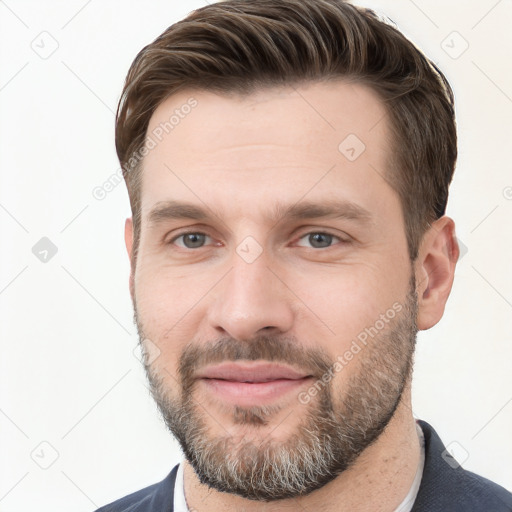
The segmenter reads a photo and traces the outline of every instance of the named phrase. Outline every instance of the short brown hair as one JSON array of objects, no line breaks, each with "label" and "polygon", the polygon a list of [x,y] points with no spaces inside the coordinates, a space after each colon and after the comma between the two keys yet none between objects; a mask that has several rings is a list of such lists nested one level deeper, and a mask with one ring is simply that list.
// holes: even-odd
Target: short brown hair
[{"label": "short brown hair", "polygon": [[441,71],[394,27],[378,18],[374,11],[354,6],[342,0],[225,0],[193,11],[187,18],[172,25],[138,54],[128,72],[116,115],[116,149],[127,185],[134,222],[134,264],[140,236],[141,152],[145,146],[149,121],[156,108],[170,95],[187,88],[206,90],[222,94],[234,93],[248,94],[259,88],[289,85],[340,78],[346,78],[371,87],[386,105],[393,142],[390,167],[385,177],[400,196],[410,257],[416,259],[421,238],[431,222],[444,215],[457,155],[457,145],[453,92]]}]

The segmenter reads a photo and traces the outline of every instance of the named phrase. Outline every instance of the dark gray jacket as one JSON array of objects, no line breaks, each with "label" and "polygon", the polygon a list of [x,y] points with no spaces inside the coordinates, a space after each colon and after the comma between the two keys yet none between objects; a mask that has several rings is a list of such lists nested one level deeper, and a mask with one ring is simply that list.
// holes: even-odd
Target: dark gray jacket
[{"label": "dark gray jacket", "polygon": [[[425,437],[425,463],[423,475],[417,498],[411,512],[512,512],[512,494],[502,487],[482,477],[463,469],[447,451],[441,440],[433,428],[426,422],[418,420]],[[97,510],[96,512],[173,512],[174,487],[178,465],[176,465],[164,480],[127,496]]]}]

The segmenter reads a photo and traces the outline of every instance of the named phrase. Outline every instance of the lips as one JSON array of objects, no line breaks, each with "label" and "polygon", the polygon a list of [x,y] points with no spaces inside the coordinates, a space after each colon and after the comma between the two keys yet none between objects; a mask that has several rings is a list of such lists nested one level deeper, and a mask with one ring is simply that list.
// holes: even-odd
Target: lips
[{"label": "lips", "polygon": [[286,365],[262,362],[226,362],[221,364],[209,366],[198,372],[197,377],[204,392],[224,404],[228,403],[244,407],[259,406],[273,403],[278,400],[290,399],[300,391],[313,377]]},{"label": "lips", "polygon": [[227,362],[216,365],[207,367],[198,373],[197,377],[204,379],[213,379],[245,383],[262,383],[280,380],[300,380],[311,376],[296,370],[288,366],[279,364],[269,363],[239,363]]}]

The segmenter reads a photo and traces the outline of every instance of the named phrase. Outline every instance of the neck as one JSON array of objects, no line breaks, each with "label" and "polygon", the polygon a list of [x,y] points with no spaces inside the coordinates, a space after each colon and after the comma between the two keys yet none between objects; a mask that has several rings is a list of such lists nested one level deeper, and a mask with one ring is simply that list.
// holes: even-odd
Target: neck
[{"label": "neck", "polygon": [[404,391],[401,401],[393,417],[380,437],[362,453],[353,466],[341,474],[328,484],[306,496],[267,503],[248,500],[238,496],[216,491],[200,483],[191,465],[186,461],[184,467],[184,477],[185,495],[189,510],[199,512],[225,512],[235,510],[243,510],[247,512],[277,512],[295,510],[314,510],[320,512],[361,512],[371,510],[377,512],[393,512],[405,498],[413,482],[420,459],[420,447],[411,407],[411,392],[409,384]]}]

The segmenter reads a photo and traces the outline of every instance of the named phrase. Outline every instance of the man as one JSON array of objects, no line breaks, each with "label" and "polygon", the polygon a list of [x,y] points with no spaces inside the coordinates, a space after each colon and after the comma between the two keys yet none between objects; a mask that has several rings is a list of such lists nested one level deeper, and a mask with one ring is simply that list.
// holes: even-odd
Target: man
[{"label": "man", "polygon": [[130,289],[150,386],[167,426],[180,443],[186,458],[163,481],[103,507],[101,511],[334,511],[512,511],[512,495],[501,487],[460,467],[448,453],[432,427],[411,414],[411,379],[416,333],[439,322],[450,292],[459,251],[452,220],[444,215],[457,152],[452,91],[441,72],[396,30],[371,13],[340,0],[229,0],[201,8],[170,28],[138,54],[128,74],[117,116],[116,145],[128,188],[133,216],[126,221],[125,240],[131,263]]}]

